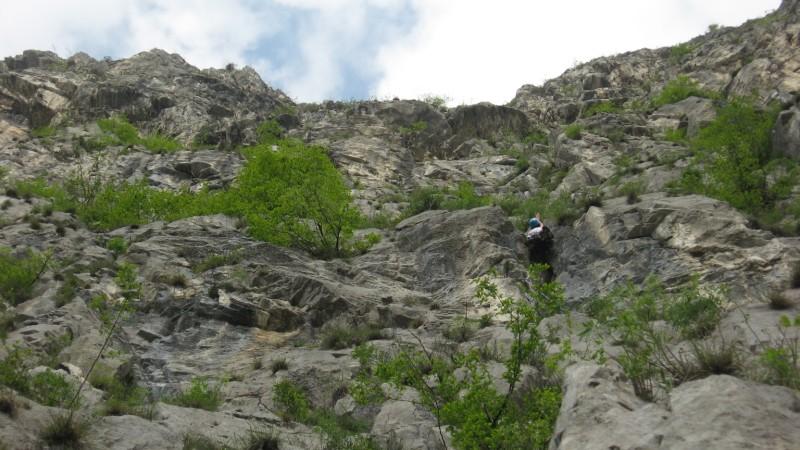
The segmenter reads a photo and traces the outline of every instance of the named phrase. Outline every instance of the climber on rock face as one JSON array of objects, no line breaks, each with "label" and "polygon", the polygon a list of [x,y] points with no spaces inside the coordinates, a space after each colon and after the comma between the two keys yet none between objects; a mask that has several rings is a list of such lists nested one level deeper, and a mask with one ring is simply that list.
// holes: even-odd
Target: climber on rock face
[{"label": "climber on rock face", "polygon": [[541,219],[541,216],[539,212],[536,212],[535,216],[528,221],[528,228],[526,234],[526,238],[530,239],[541,234],[545,226]]}]

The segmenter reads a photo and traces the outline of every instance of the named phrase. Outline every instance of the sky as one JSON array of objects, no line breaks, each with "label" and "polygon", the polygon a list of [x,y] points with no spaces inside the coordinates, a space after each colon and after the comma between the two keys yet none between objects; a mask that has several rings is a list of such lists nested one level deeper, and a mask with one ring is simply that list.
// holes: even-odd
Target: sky
[{"label": "sky", "polygon": [[484,101],[508,103],[522,84],[540,84],[581,61],[627,51],[673,45],[704,33],[710,24],[734,26],[779,7],[779,0],[315,0],[0,0],[0,57],[19,54],[26,49],[52,50],[65,58],[81,50],[97,58],[122,58],[157,47],[178,54],[196,67],[222,67],[229,63],[255,68],[267,84],[281,89],[298,102],[315,102],[327,99],[403,98],[444,97],[450,105]]}]

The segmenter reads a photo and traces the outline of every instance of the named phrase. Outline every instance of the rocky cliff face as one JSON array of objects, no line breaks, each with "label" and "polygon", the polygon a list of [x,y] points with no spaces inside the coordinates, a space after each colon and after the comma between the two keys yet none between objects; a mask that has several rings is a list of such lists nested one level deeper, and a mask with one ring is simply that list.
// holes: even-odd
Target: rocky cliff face
[{"label": "rocky cliff face", "polygon": [[[127,316],[99,363],[105,370],[132,378],[154,398],[167,398],[199,376],[222,381],[220,407],[210,411],[158,402],[151,421],[126,413],[96,418],[84,439],[86,447],[101,449],[186,448],[185,435],[231,442],[256,427],[278,434],[282,449],[332,448],[312,425],[285,421],[274,401],[276,386],[286,379],[303,388],[312,407],[367,422],[365,433],[387,448],[432,449],[451,442],[446,427],[440,436],[435,416],[416,401],[415,392],[370,406],[359,406],[348,388],[361,367],[351,348],[324,349],[319,345],[335,330],[369,327],[379,348],[391,348],[398,342],[461,350],[484,346],[502,354],[511,342],[505,315],[497,315],[463,343],[445,339],[467,303],[474,302],[476,279],[489,274],[505,293],[517,295],[515,284],[527,282],[528,256],[515,214],[532,213],[507,205],[536,197],[550,203],[548,222],[556,238],[548,259],[570,309],[541,325],[589,323],[586,304],[628,282],[641,284],[654,274],[672,291],[697,280],[702,288],[727,287],[714,330],[699,340],[674,337],[666,348],[684,359],[692,346],[735,342],[742,367],[758,365],[764,351],[779,342],[797,351],[797,327],[780,326],[781,317],[800,314],[797,289],[787,289],[800,257],[800,238],[758,228],[752,218],[723,201],[700,195],[676,195],[668,188],[692,162],[686,139],[669,138],[678,132],[690,139],[715,119],[720,101],[750,94],[761,107],[775,101],[779,110],[772,134],[773,150],[796,160],[799,154],[800,16],[798,2],[786,0],[776,12],[736,28],[718,28],[677,47],[627,53],[583,63],[541,86],[522,86],[508,105],[481,104],[449,108],[413,100],[298,104],[265,84],[252,69],[197,70],[177,56],[156,49],[119,61],[97,61],[82,53],[64,60],[49,52],[29,51],[0,63],[0,161],[6,177],[0,222],[0,245],[20,255],[32,248],[54,261],[33,286],[30,298],[5,310],[3,358],[18,348],[49,356],[69,383],[80,383],[104,343],[108,323],[93,299],[123,297],[117,275],[123,262],[135,265],[142,289],[137,308]],[[241,221],[218,214],[96,232],[69,211],[52,211],[52,198],[21,195],[12,183],[42,177],[52,182],[92,170],[105,180],[138,182],[167,191],[217,189],[232,185],[245,160],[234,148],[257,141],[259,123],[274,118],[289,136],[326,147],[365,217],[393,219],[407,208],[410,192],[421,187],[452,188],[468,182],[487,206],[461,210],[430,210],[372,231],[383,239],[360,256],[322,261],[300,251],[253,240]],[[797,353],[786,368],[789,382],[733,370],[690,377],[645,399],[624,365],[626,348],[620,339],[564,326],[560,336],[578,350],[562,363],[562,401],[550,449],[719,448],[795,448],[800,439]],[[19,391],[16,415],[0,411],[0,448],[37,448],[49,416],[60,411]],[[111,144],[99,150],[85,144],[103,135],[95,120],[124,113],[141,132],[169,136],[179,143],[178,151],[155,154],[139,144]],[[689,97],[658,107],[647,107],[678,74],[694,79],[712,98]],[[81,414],[99,410],[110,394],[95,382],[83,390]],[[800,197],[796,181],[781,200],[785,206],[784,229],[793,225],[789,209]],[[470,311],[475,316],[497,313],[500,305],[491,302]],[[591,358],[592,346],[603,349],[608,359]],[[784,310],[766,304],[780,293]],[[492,370],[492,381],[502,386],[502,370]]]}]

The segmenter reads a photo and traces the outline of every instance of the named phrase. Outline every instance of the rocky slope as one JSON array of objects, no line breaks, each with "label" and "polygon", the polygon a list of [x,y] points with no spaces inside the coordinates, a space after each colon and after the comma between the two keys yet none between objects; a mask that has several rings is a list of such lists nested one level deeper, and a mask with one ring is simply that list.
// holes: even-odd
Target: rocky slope
[{"label": "rocky slope", "polygon": [[[135,311],[126,317],[99,364],[107,370],[132,377],[155,399],[165,399],[200,376],[221,381],[221,405],[215,412],[158,402],[152,421],[133,415],[96,415],[84,439],[87,449],[183,449],[186,435],[231,442],[257,428],[278,434],[282,449],[325,448],[318,428],[282,418],[273,396],[276,384],[287,379],[304,389],[313,407],[366,421],[368,434],[385,448],[434,449],[451,440],[445,428],[441,439],[434,415],[414,400],[414,392],[371,406],[359,406],[348,389],[360,366],[351,349],[321,349],[320,342],[331,329],[372,327],[375,346],[391,349],[398,342],[456,349],[509,347],[508,317],[498,315],[465,342],[446,342],[449,329],[475,295],[475,279],[490,273],[503,291],[515,296],[517,283],[527,281],[528,255],[515,218],[496,205],[453,211],[429,210],[374,232],[383,239],[362,255],[324,261],[300,251],[253,240],[239,220],[217,214],[95,232],[69,211],[48,211],[48,199],[15,195],[13,181],[44,177],[52,183],[93,167],[106,180],[146,181],[152,187],[171,191],[229,187],[245,162],[236,148],[256,142],[258,124],[273,118],[293,137],[326,147],[364,215],[375,219],[397,217],[408,204],[408,193],[423,186],[451,187],[468,181],[481,196],[560,199],[579,205],[576,213],[544,218],[556,235],[550,262],[571,311],[547,319],[577,351],[563,364],[562,401],[550,449],[719,448],[797,448],[800,395],[795,389],[742,373],[707,375],[661,389],[654,398],[643,399],[619,361],[625,350],[619,339],[576,329],[587,321],[586,303],[629,281],[639,284],[656,274],[669,289],[678,289],[695,276],[703,287],[727,286],[720,321],[701,342],[735,341],[744,365],[757,364],[760,352],[778,341],[796,343],[797,327],[779,327],[780,317],[800,314],[797,289],[785,291],[786,309],[776,311],[764,302],[787,287],[800,257],[800,239],[757,228],[752,218],[724,202],[699,195],[671,195],[667,188],[691,162],[686,142],[667,139],[669,131],[680,130],[690,138],[717,116],[715,101],[755,93],[759,105],[776,99],[781,108],[773,133],[773,149],[796,160],[800,154],[800,112],[796,99],[800,80],[800,1],[786,0],[776,12],[738,27],[715,29],[680,46],[615,55],[576,66],[541,86],[523,86],[508,105],[479,104],[449,108],[414,100],[295,104],[284,94],[267,86],[252,69],[197,70],[177,56],[156,49],[119,61],[97,61],[82,53],[65,60],[49,52],[29,51],[0,63],[0,158],[7,188],[0,198],[0,245],[21,253],[28,249],[52,253],[50,267],[35,284],[31,298],[3,312],[9,330],[0,353],[5,358],[16,346],[50,358],[70,383],[79,384],[103,345],[107,328],[92,299],[123,297],[116,277],[121,263],[135,264],[143,293]],[[0,413],[0,448],[37,448],[49,417],[59,411],[18,393],[17,414]],[[140,131],[173,137],[181,144],[177,152],[153,153],[138,145],[113,145],[90,152],[84,144],[102,134],[95,120],[124,113]],[[718,100],[692,97],[656,108],[645,108],[677,74],[690,76],[704,89],[720,93]],[[108,395],[95,386],[85,388],[80,414],[97,413]],[[677,337],[669,347],[679,355],[697,342]],[[641,192],[627,198],[620,186],[639,182]],[[490,302],[470,314],[496,313],[500,305]],[[106,245],[114,237],[130,244],[120,251]],[[77,287],[65,291],[66,273],[75,274]],[[594,104],[614,104],[605,112],[591,113]],[[581,126],[578,137],[565,132],[568,124]],[[797,202],[800,190],[796,185],[785,203]],[[502,384],[502,370],[492,370],[493,382]],[[598,346],[609,358],[589,358]],[[602,201],[583,202],[587,195],[604,197]]]}]

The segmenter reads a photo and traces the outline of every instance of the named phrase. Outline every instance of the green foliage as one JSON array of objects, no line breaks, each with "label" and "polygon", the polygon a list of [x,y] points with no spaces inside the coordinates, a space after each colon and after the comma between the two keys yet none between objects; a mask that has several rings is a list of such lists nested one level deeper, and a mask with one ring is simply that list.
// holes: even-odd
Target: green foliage
[{"label": "green foliage", "polygon": [[367,252],[372,247],[377,244],[381,241],[381,235],[374,233],[368,233],[364,238],[357,241],[353,245],[353,251],[359,254],[363,254]]},{"label": "green foliage", "polygon": [[454,210],[471,209],[487,205],[491,202],[491,198],[487,196],[482,196],[477,194],[472,183],[466,182],[460,182],[455,190],[447,191],[447,195],[442,203],[442,208],[449,210]]},{"label": "green foliage", "polygon": [[439,109],[446,106],[448,100],[445,96],[440,96],[428,95],[421,98],[421,100],[429,104],[435,108]]},{"label": "green foliage", "polygon": [[217,254],[209,255],[197,264],[193,266],[193,271],[197,273],[201,273],[220,267],[238,264],[243,258],[242,252],[234,251],[221,254]]},{"label": "green foliage", "polygon": [[534,130],[523,138],[523,143],[527,145],[539,144],[542,145],[548,145],[549,143],[548,135],[544,131],[538,130]]},{"label": "green foliage", "polygon": [[156,409],[155,405],[148,397],[148,390],[131,383],[124,383],[113,376],[103,384],[106,391],[106,398],[103,405],[102,412],[104,415],[111,416],[134,415],[150,420],[154,418],[156,414]]},{"label": "green foliage", "polygon": [[83,441],[89,429],[89,423],[70,413],[59,413],[52,416],[47,424],[41,432],[40,436],[43,442],[55,448],[70,449],[79,449],[83,447]]},{"label": "green foliage", "polygon": [[279,414],[285,421],[296,421],[303,422],[307,420],[310,414],[310,406],[307,398],[305,392],[290,381],[286,380],[276,383],[273,387],[273,401],[279,409]]},{"label": "green foliage", "polygon": [[75,394],[75,387],[66,380],[59,374],[48,369],[33,376],[28,375],[28,365],[33,365],[37,363],[30,350],[15,347],[11,349],[5,359],[0,362],[0,385],[10,388],[42,404],[49,406],[66,406]]},{"label": "green foliage", "polygon": [[723,289],[701,288],[696,278],[676,292],[668,292],[657,278],[649,277],[641,287],[630,282],[619,286],[606,295],[595,298],[586,304],[585,311],[595,321],[587,323],[586,334],[601,324],[609,334],[608,338],[622,346],[623,351],[618,361],[632,384],[637,395],[646,400],[653,400],[656,386],[660,385],[668,387],[693,379],[708,375],[708,371],[722,365],[723,348],[714,353],[700,347],[695,348],[695,360],[689,360],[670,351],[671,334],[653,325],[662,319],[683,338],[694,339],[705,337],[717,327],[721,319]]},{"label": "green foliage", "polygon": [[31,351],[14,346],[9,352],[5,359],[0,362],[0,385],[8,387],[15,390],[20,393],[25,394],[30,393],[30,379],[27,372],[26,361],[30,362]]},{"label": "green foliage", "polygon": [[77,290],[80,284],[80,280],[72,273],[68,273],[59,287],[54,298],[55,305],[59,307],[63,306],[71,302],[77,294]]},{"label": "green foliage", "polygon": [[696,81],[684,75],[678,75],[676,78],[666,83],[662,90],[652,103],[653,107],[657,108],[664,105],[676,103],[691,96],[707,98],[714,98],[718,96],[701,88]]},{"label": "green foliage", "polygon": [[580,124],[571,124],[564,128],[564,133],[568,139],[575,140],[581,139],[583,129]]},{"label": "green foliage", "polygon": [[619,113],[622,111],[622,107],[619,106],[613,102],[609,101],[602,101],[600,102],[594,103],[584,110],[582,114],[583,117],[590,117],[602,113]]},{"label": "green foliage", "polygon": [[541,190],[534,195],[526,197],[512,194],[494,198],[494,203],[503,209],[508,216],[517,218],[516,226],[521,230],[525,230],[529,218],[540,212],[546,224],[551,225],[557,224],[562,225],[568,224],[578,218],[585,208],[585,204],[579,205],[574,202],[568,193],[563,193],[557,197],[551,198],[546,190]]},{"label": "green foliage", "polygon": [[32,129],[31,131],[31,135],[36,138],[48,138],[54,135],[56,131],[55,127],[47,125],[49,126],[44,126]]},{"label": "green foliage", "polygon": [[678,128],[676,129],[672,129],[664,131],[664,139],[671,142],[682,144],[686,142],[686,128]]},{"label": "green foliage", "polygon": [[[771,144],[771,134],[778,112],[777,106],[761,111],[750,100],[738,99],[730,102],[719,110],[717,118],[708,126],[702,129],[699,134],[690,144],[696,156],[689,167],[683,174],[678,186],[683,190],[702,194],[728,202],[736,208],[754,214],[763,214],[771,209],[786,187],[782,183],[770,189],[767,182],[767,167],[773,159]],[[785,180],[790,185],[797,181]]]},{"label": "green foliage", "polygon": [[340,417],[327,409],[312,409],[305,392],[290,381],[284,380],[275,384],[273,388],[273,401],[279,410],[279,414],[285,421],[297,421],[313,426],[322,433],[326,450],[378,450],[376,444],[368,437],[357,435],[369,431],[368,424],[345,415]]},{"label": "green foliage", "polygon": [[678,63],[682,62],[685,57],[694,51],[694,46],[688,42],[686,43],[682,43],[671,47],[669,51],[670,59],[673,63]]},{"label": "green foliage", "polygon": [[327,327],[322,330],[322,336],[320,346],[323,349],[333,349],[337,350],[356,346],[371,340],[382,339],[383,335],[381,329],[376,326],[362,324],[353,326],[348,324],[335,324]]},{"label": "green foliage", "polygon": [[110,118],[97,120],[97,124],[101,131],[114,136],[117,140],[119,144],[126,145],[134,145],[139,143],[139,134],[137,129],[123,116],[116,116]]},{"label": "green foliage", "polygon": [[66,407],[75,395],[76,388],[59,374],[50,370],[46,370],[35,375],[30,379],[30,388],[29,393],[31,398],[44,405],[49,406]]},{"label": "green foliage", "polygon": [[322,256],[338,256],[342,254],[359,216],[351,201],[350,191],[323,149],[316,147],[308,147],[298,141],[283,140],[278,151],[263,147],[252,148],[247,153],[249,161],[239,176],[238,197],[232,200],[247,204],[247,210],[244,215],[248,221],[250,233],[256,238],[277,244],[301,248]]},{"label": "green foliage", "polygon": [[779,322],[780,338],[776,341],[769,344],[760,355],[760,362],[764,370],[764,381],[773,384],[782,385],[800,391],[800,337],[797,336],[800,329],[800,314],[792,320],[789,316],[782,315]]},{"label": "green foliage", "polygon": [[428,210],[432,210],[441,209],[444,198],[444,193],[438,188],[431,186],[415,188],[409,196],[409,204],[406,210],[405,215],[409,217]]},{"label": "green foliage", "polygon": [[116,116],[106,119],[101,119],[97,121],[97,125],[106,135],[85,142],[84,146],[89,147],[88,149],[100,149],[110,145],[123,145],[127,146],[140,145],[153,152],[172,152],[181,148],[180,143],[169,137],[157,133],[140,137],[139,132],[136,127],[129,122],[124,116]]},{"label": "green foliage", "polygon": [[428,123],[424,121],[418,121],[413,123],[407,127],[400,127],[398,131],[402,135],[411,136],[415,136],[420,134],[428,128]]},{"label": "green foliage", "polygon": [[178,150],[182,147],[180,143],[174,139],[157,133],[153,134],[147,135],[140,139],[140,143],[147,149],[153,152],[160,153],[170,153]]},{"label": "green foliage", "polygon": [[[399,388],[410,387],[415,389],[420,397],[420,402],[434,414],[440,427],[449,426],[455,447],[466,449],[547,448],[561,403],[561,392],[554,377],[557,373],[557,362],[566,355],[566,347],[554,357],[547,356],[549,347],[559,342],[554,336],[540,334],[539,325],[543,319],[564,310],[563,291],[559,284],[540,282],[545,266],[532,266],[529,276],[532,284],[520,287],[529,299],[504,298],[500,295],[498,287],[486,277],[477,280],[476,298],[479,303],[499,304],[501,314],[508,318],[507,327],[513,336],[510,357],[504,360],[506,371],[503,377],[510,387],[504,391],[496,390],[487,366],[483,363],[477,350],[464,354],[458,352],[441,354],[427,350],[420,339],[418,345],[401,346],[395,353],[381,352],[370,346],[359,347],[352,353],[362,367],[349,391],[360,402],[380,401],[382,396],[379,384],[387,382]],[[540,377],[537,383],[524,391],[517,391],[523,368],[525,364],[533,365]]]},{"label": "green foliage", "polygon": [[645,185],[642,179],[637,179],[627,182],[618,188],[618,194],[627,197],[627,203],[632,204],[638,202],[639,196],[645,192]]},{"label": "green foliage", "polygon": [[670,295],[670,300],[664,309],[664,317],[667,322],[680,332],[683,337],[688,339],[701,338],[710,334],[717,326],[721,319],[723,302],[720,291],[712,290],[705,292],[700,288],[698,279],[694,278],[691,282],[678,292]]},{"label": "green foliage", "polygon": [[404,217],[409,217],[428,210],[443,209],[451,210],[471,209],[482,206],[485,206],[491,203],[491,197],[479,195],[475,190],[474,185],[466,181],[459,183],[456,189],[442,189],[432,186],[418,187],[409,195],[409,204],[404,213]]},{"label": "green foliage", "polygon": [[30,298],[33,292],[34,285],[48,265],[49,257],[45,255],[28,250],[23,256],[14,256],[10,249],[0,246],[0,299],[11,306],[15,306]]},{"label": "green foliage", "polygon": [[190,408],[203,409],[209,411],[217,411],[223,400],[220,384],[211,384],[207,378],[202,377],[198,377],[191,380],[190,386],[186,389],[173,396],[167,397],[162,400],[167,403]]},{"label": "green foliage", "polygon": [[259,125],[256,131],[259,143],[268,145],[277,143],[280,140],[284,133],[284,129],[276,120],[272,119],[264,122]]},{"label": "green foliage", "polygon": [[116,256],[122,255],[127,252],[128,244],[124,237],[117,236],[109,239],[106,243],[106,248],[112,252]]}]

